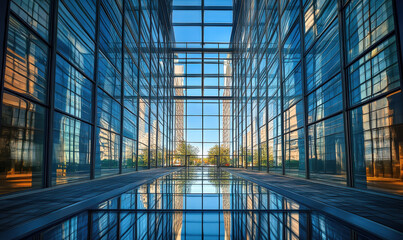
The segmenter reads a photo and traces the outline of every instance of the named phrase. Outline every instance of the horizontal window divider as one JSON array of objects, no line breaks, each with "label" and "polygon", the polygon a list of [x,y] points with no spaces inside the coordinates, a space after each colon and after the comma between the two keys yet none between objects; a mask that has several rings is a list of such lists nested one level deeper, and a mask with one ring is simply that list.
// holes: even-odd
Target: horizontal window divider
[{"label": "horizontal window divider", "polygon": [[[19,16],[13,11],[10,8],[10,15],[13,17],[18,20],[18,22],[28,29],[30,33],[34,35],[35,37],[39,39],[50,49],[53,47],[49,42],[48,40],[47,40],[37,33],[38,32],[27,23]],[[4,36],[6,37],[5,46],[5,47],[7,51],[7,48],[8,36]],[[6,54],[6,50],[4,53],[5,54]]]},{"label": "horizontal window divider", "polygon": [[314,125],[320,122],[322,122],[329,119],[334,117],[343,113],[343,110],[339,110],[341,111],[338,111],[322,118],[318,120],[312,121],[314,122],[307,122],[307,127]]},{"label": "horizontal window divider", "polygon": [[[69,8],[67,4],[66,5],[65,0],[60,0],[60,1],[64,6],[74,20],[78,23],[81,28],[81,30],[83,30],[94,43],[95,46],[95,36],[97,31],[96,28],[96,23],[94,25],[94,37],[91,36],[80,22]],[[58,16],[58,20],[63,17],[61,15],[59,12]],[[95,21],[96,22],[96,18]]]},{"label": "horizontal window divider", "polygon": [[209,10],[233,10],[233,7],[231,6],[196,6],[191,6],[177,5],[173,5],[172,9],[175,10],[206,10],[204,11]]},{"label": "horizontal window divider", "polygon": [[307,89],[307,91],[305,97],[306,95],[306,97],[310,95],[320,88],[322,87],[330,81],[336,77],[338,77],[336,76],[341,74],[341,73],[339,70],[338,72],[334,74],[326,80],[321,83],[316,87],[313,89],[308,91]]},{"label": "horizontal window divider", "polygon": [[[305,45],[304,48],[304,52],[303,56],[305,59],[308,54],[313,48],[316,44],[317,43],[321,40],[322,36],[325,35],[335,21],[339,19],[338,18],[337,13],[334,18],[330,21],[326,27],[320,34],[316,36],[315,40],[310,44],[309,48],[305,49]],[[305,39],[305,34],[301,37],[304,37]],[[337,27],[340,28],[340,27],[341,26]]]},{"label": "horizontal window divider", "polygon": [[359,103],[353,104],[355,105],[350,105],[349,101],[347,104],[348,108],[347,109],[348,111],[353,110],[359,107],[361,107],[367,104],[372,103],[383,98],[389,96],[387,95],[392,95],[397,94],[402,92],[402,86],[400,86],[380,94],[369,98]]},{"label": "horizontal window divider", "polygon": [[[18,97],[23,99],[28,100],[35,104],[40,105],[40,106],[48,109],[49,107],[49,103],[45,102],[45,103],[40,101],[40,100],[34,98],[34,97],[27,95],[24,94],[13,90],[11,89],[6,88],[8,87],[3,86],[3,90],[5,94],[6,93],[17,96]],[[46,101],[49,99],[47,98],[45,101]]]},{"label": "horizontal window divider", "polygon": [[[379,46],[381,44],[391,37],[395,36],[395,30],[392,30],[392,31],[374,43],[360,54],[351,60],[349,64],[346,58],[345,60],[346,64],[345,66],[345,69],[347,69],[356,62],[363,57]],[[396,40],[396,45],[397,43],[397,38]]]},{"label": "horizontal window divider", "polygon": [[[95,84],[95,80],[94,82],[93,78],[91,78],[85,73],[84,72],[84,71],[80,69],[74,64],[73,64],[63,55],[56,49],[57,56],[59,56],[60,57],[64,60],[72,67],[83,76],[94,84]],[[57,66],[57,57],[56,58],[55,66]],[[97,73],[94,72],[94,78]]]},{"label": "horizontal window divider", "polygon": [[63,111],[55,107],[54,110],[54,111],[58,113],[74,119],[83,122],[92,126],[94,126],[94,123],[92,123],[88,121],[75,116],[74,115]]}]

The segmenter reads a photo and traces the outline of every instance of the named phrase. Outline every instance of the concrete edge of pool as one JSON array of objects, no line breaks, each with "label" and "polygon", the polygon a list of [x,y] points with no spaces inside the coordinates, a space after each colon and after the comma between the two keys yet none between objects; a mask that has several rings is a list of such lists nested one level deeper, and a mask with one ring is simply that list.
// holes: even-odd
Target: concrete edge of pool
[{"label": "concrete edge of pool", "polygon": [[[172,167],[168,171],[151,176],[147,179],[139,180],[135,182],[110,191],[108,191],[86,199],[72,204],[52,212],[44,214],[28,221],[24,222],[4,231],[0,231],[0,239],[18,239],[26,237],[32,234],[41,229],[51,226],[62,220],[86,210],[90,207],[107,200],[132,189],[154,180],[180,170],[184,167]],[[124,175],[132,175],[138,173],[144,173],[150,170],[146,170],[145,172],[141,171],[130,173]],[[117,178],[121,177],[121,175],[110,177],[113,178]],[[89,181],[89,183],[95,183],[96,179],[95,181]],[[101,178],[96,180],[106,180]]]},{"label": "concrete edge of pool", "polygon": [[310,199],[297,193],[292,192],[263,182],[248,176],[246,176],[230,169],[222,168],[226,171],[237,176],[249,181],[257,184],[282,195],[291,199],[312,209],[326,214],[334,218],[351,225],[357,228],[367,232],[373,235],[382,239],[403,239],[403,232],[399,232],[399,231],[366,218],[350,212],[341,209],[316,200]]}]

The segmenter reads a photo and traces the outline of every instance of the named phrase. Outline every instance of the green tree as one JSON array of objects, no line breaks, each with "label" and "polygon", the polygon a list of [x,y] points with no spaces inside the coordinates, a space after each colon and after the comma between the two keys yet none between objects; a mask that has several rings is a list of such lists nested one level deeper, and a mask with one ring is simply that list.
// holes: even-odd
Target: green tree
[{"label": "green tree", "polygon": [[180,141],[177,146],[176,150],[176,154],[179,155],[198,155],[199,151],[199,148],[190,144],[186,144],[186,142],[184,141]]},{"label": "green tree", "polygon": [[209,164],[213,165],[216,164],[216,156],[220,156],[220,165],[222,166],[226,166],[230,164],[230,150],[229,148],[222,145],[221,146],[217,145],[215,145],[209,149],[208,152],[208,156],[207,160]]}]

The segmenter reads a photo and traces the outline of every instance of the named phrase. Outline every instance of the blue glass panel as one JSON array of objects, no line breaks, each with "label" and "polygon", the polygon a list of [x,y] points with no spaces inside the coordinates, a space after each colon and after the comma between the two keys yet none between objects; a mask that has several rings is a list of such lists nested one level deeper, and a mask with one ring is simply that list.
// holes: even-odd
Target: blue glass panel
[{"label": "blue glass panel", "polygon": [[351,111],[352,150],[352,154],[354,170],[354,182],[356,187],[367,189],[386,191],[397,194],[401,194],[402,176],[401,168],[403,160],[401,156],[403,127],[403,110],[402,106],[403,98],[401,91],[360,107]]},{"label": "blue glass panel", "polygon": [[10,17],[9,22],[9,26],[7,42],[7,51],[5,67],[4,87],[17,92],[26,96],[31,97],[41,102],[46,103],[47,99],[48,57],[48,49],[46,45],[32,34],[21,24],[14,18]]},{"label": "blue glass panel", "polygon": [[137,147],[137,142],[133,140],[127,138],[123,138],[122,155],[122,171],[125,172],[136,170],[136,165]]},{"label": "blue glass panel", "polygon": [[12,0],[10,3],[10,9],[12,10],[35,30],[37,31],[40,36],[47,40],[48,39],[49,21],[50,0],[29,0],[31,1],[23,0]]},{"label": "blue glass panel", "polygon": [[314,122],[323,118],[330,115],[342,110],[343,108],[342,83],[341,77],[342,76],[338,75],[332,79],[319,88],[308,96],[308,123]]},{"label": "blue glass panel", "polygon": [[109,131],[97,128],[96,148],[95,167],[95,176],[103,176],[107,175],[116,174],[119,172],[119,162],[120,140],[120,136]]},{"label": "blue glass panel", "polygon": [[45,135],[46,109],[32,102],[4,92],[2,102],[2,124],[0,138],[1,143],[0,148],[0,174],[2,178],[0,194],[8,193],[33,188],[38,188],[42,187],[43,179],[43,169],[45,145]]},{"label": "blue glass panel", "polygon": [[352,60],[365,50],[390,32],[394,30],[393,8],[394,8],[392,0],[352,0],[347,5],[345,9],[346,40],[347,46],[346,51],[348,62]]},{"label": "blue glass panel", "polygon": [[305,33],[305,50],[309,48],[313,43],[323,32],[325,30],[332,20],[334,20],[337,15],[337,1],[331,0],[322,1],[320,0],[309,0],[307,5],[305,5],[304,9],[304,13],[305,27],[304,25]]},{"label": "blue glass panel", "polygon": [[103,128],[116,133],[120,133],[121,119],[121,105],[115,100],[108,95],[100,89],[98,89],[97,94],[97,125]]},{"label": "blue glass panel", "polygon": [[98,74],[98,86],[100,87],[110,95],[117,101],[120,102],[121,100],[121,76],[117,70],[113,66],[107,58],[100,52],[98,56],[99,62],[98,69],[99,67]]},{"label": "blue glass panel", "polygon": [[398,62],[398,56],[395,37],[391,37],[354,63],[348,70],[349,87],[350,95],[350,104],[356,104],[381,94],[400,87],[400,82]]},{"label": "blue glass panel", "polygon": [[300,37],[299,24],[297,24],[293,29],[291,33],[288,37],[283,46],[283,68],[284,78],[287,78],[288,76],[297,65],[300,62],[301,58]]},{"label": "blue glass panel", "polygon": [[305,176],[305,152],[304,145],[305,147],[304,140],[304,129],[300,129],[295,131],[294,131],[285,135],[285,151],[284,155],[285,159],[284,166],[285,164],[285,171],[286,175],[299,176]]},{"label": "blue glass panel", "polygon": [[92,126],[78,120],[66,116],[56,112],[54,116],[53,143],[54,150],[53,150],[52,173],[52,181],[54,185],[58,185],[81,180],[84,179],[89,179],[90,175],[91,138]]},{"label": "blue glass panel", "polygon": [[59,5],[59,15],[57,41],[57,48],[59,52],[88,76],[88,77],[92,79],[94,75],[94,52],[95,46],[93,41],[80,25],[70,13],[62,2]]},{"label": "blue glass panel", "polygon": [[325,32],[308,53],[306,57],[306,64],[307,86],[307,90],[310,91],[317,87],[321,84],[328,80],[334,75],[341,70],[340,63],[340,55],[339,34],[338,21],[334,21],[327,31]]},{"label": "blue glass panel", "polygon": [[82,75],[73,67],[69,64],[61,57],[57,55],[55,86],[55,108],[65,112],[74,116],[90,122],[92,121],[92,95],[93,83]]},{"label": "blue glass panel", "polygon": [[310,126],[308,130],[309,138],[309,161],[310,177],[313,179],[346,185],[346,161],[344,127],[343,115],[341,114],[331,118]]}]

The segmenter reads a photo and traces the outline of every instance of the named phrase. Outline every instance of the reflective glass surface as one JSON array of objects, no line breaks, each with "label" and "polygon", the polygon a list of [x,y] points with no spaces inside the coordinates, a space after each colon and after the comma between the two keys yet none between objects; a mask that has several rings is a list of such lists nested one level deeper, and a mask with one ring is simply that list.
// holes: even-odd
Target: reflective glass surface
[{"label": "reflective glass surface", "polygon": [[112,239],[310,239],[342,239],[371,238],[363,231],[354,229],[340,220],[333,219],[317,211],[313,211],[291,199],[222,170],[210,167],[182,169],[169,175],[165,176],[101,203],[54,226],[32,235],[46,239]]}]

